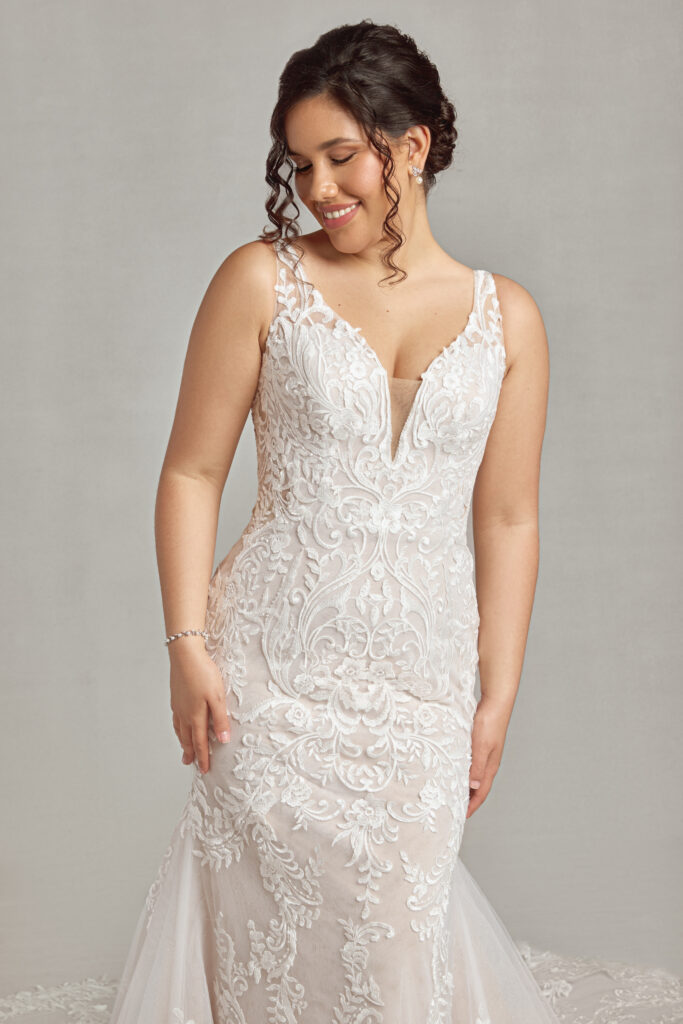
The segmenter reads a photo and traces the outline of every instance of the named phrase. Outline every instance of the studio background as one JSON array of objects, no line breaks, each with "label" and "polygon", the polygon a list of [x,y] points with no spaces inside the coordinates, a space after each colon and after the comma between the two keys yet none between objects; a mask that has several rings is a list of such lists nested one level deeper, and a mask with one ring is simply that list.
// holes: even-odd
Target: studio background
[{"label": "studio background", "polygon": [[[371,17],[408,31],[435,62],[458,113],[456,156],[427,201],[432,231],[457,260],[511,277],[529,289],[542,311],[549,339],[552,380],[542,462],[540,571],[521,685],[494,789],[467,824],[461,856],[515,938],[567,955],[596,956],[683,971],[680,796],[681,646],[681,359],[680,50],[681,6],[667,0],[579,2],[347,3],[343,9],[302,3],[135,2],[5,0],[0,7],[2,135],[3,480],[2,845],[0,993],[99,973],[118,977],[139,912],[189,790],[191,776],[172,728],[164,629],[153,536],[154,501],[192,321],[210,278],[230,251],[258,236],[266,222],[264,169],[278,76],[288,57],[335,25]],[[249,418],[224,492],[214,565],[226,553],[247,522],[256,494],[255,443]],[[302,232],[318,227],[300,203]]]}]

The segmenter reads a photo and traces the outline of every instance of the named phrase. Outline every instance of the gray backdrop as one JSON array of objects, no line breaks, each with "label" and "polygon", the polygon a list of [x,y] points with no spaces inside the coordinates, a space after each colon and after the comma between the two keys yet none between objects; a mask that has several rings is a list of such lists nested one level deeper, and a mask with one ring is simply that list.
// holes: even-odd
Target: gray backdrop
[{"label": "gray backdrop", "polygon": [[[1,5],[3,429],[2,858],[0,992],[102,973],[118,978],[133,928],[191,784],[170,719],[168,669],[153,539],[153,507],[191,323],[212,273],[231,250],[257,236],[265,222],[264,164],[278,75],[289,55],[341,21],[389,21],[410,32],[435,61],[459,115],[457,156],[428,201],[437,240],[458,260],[515,278],[531,291],[544,315],[551,351],[551,391],[542,473],[540,573],[521,687],[498,776],[488,799],[468,822],[462,857],[515,938],[549,950],[682,969],[681,815],[680,471],[681,265],[680,144],[674,121],[680,106],[680,5],[669,0],[388,3],[263,3],[4,0]],[[254,442],[249,420],[223,498],[216,563],[245,526],[255,495]],[[317,225],[304,213],[304,232]]]}]

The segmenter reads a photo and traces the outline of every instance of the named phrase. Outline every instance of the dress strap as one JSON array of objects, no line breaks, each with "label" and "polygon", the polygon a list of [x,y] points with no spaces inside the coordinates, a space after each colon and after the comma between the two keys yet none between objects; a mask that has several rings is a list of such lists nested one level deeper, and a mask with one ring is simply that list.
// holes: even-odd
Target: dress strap
[{"label": "dress strap", "polygon": [[274,239],[273,248],[276,260],[275,304],[275,319],[284,316],[293,321],[306,304],[306,294],[305,281],[301,275],[297,265],[297,256],[292,250],[286,238]]},{"label": "dress strap", "polygon": [[490,271],[481,271],[482,280],[480,291],[480,314],[484,337],[493,342],[497,341],[502,344],[502,319],[494,277]]}]

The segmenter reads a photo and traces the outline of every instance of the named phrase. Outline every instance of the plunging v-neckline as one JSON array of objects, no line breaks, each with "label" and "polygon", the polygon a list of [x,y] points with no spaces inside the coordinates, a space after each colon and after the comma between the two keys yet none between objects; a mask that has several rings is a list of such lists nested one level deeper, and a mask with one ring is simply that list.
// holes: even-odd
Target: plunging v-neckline
[{"label": "plunging v-neckline", "polygon": [[480,281],[484,272],[478,269],[473,269],[473,305],[463,330],[442,348],[431,360],[415,381],[419,385],[401,429],[394,456],[392,457],[392,442],[393,432],[391,410],[391,394],[390,383],[391,379],[413,380],[410,378],[392,378],[373,347],[369,344],[360,327],[354,327],[327,302],[321,292],[312,282],[299,272],[304,265],[303,257],[296,262],[296,258],[285,241],[285,246],[295,261],[296,271],[301,283],[307,287],[319,306],[324,307],[335,319],[334,326],[343,328],[352,339],[359,343],[360,349],[369,355],[382,378],[387,421],[386,440],[386,457],[391,469],[398,464],[404,448],[404,440],[415,416],[425,389],[425,380],[437,364],[467,336],[473,323],[477,321],[479,315]]}]

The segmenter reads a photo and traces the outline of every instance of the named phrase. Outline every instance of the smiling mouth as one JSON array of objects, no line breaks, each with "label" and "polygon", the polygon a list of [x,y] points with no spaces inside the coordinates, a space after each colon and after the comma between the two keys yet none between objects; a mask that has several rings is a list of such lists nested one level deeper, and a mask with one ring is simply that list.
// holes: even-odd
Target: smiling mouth
[{"label": "smiling mouth", "polygon": [[357,202],[349,205],[343,208],[327,213],[323,209],[321,212],[324,219],[329,220],[338,219],[346,215],[356,208],[361,203]]}]

